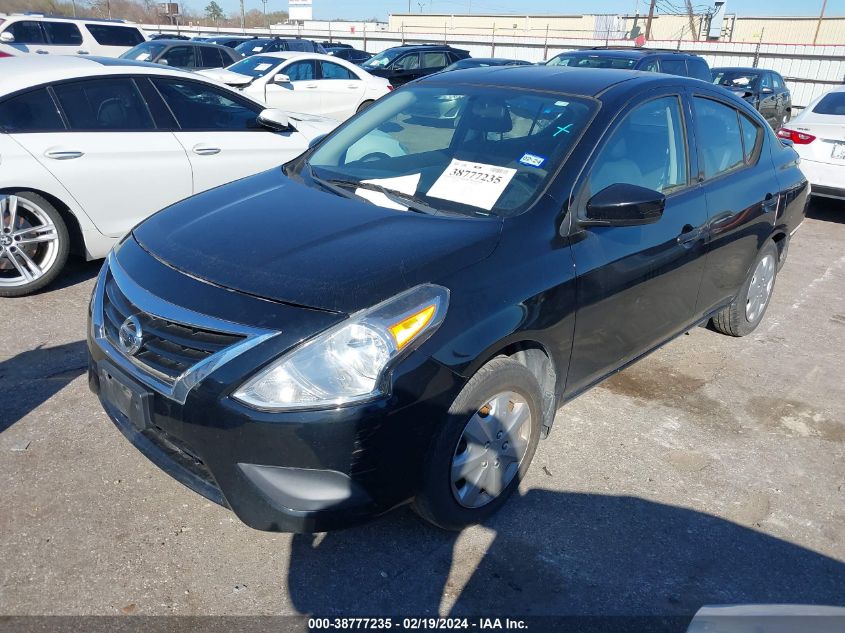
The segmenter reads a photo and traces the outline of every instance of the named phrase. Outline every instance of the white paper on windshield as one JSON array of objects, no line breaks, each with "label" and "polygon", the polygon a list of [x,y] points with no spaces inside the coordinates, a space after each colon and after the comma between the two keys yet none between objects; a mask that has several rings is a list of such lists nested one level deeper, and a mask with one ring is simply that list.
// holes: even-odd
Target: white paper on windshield
[{"label": "white paper on windshield", "polygon": [[151,57],[150,53],[140,53],[136,58],[136,60],[142,61],[146,61],[147,60]]},{"label": "white paper on windshield", "polygon": [[262,46],[256,46],[258,47],[253,47],[252,50],[254,52],[260,52],[264,49],[263,48]]},{"label": "white paper on windshield", "polygon": [[259,72],[264,71],[270,68],[271,68],[272,64],[270,63],[260,63],[255,66],[254,70]]},{"label": "white paper on windshield", "polygon": [[[407,195],[415,195],[421,174],[416,174],[398,177],[379,179],[371,179],[362,181],[363,184],[371,184],[376,185]],[[398,210],[407,210],[407,207],[391,200],[384,193],[363,188],[357,188],[355,194],[380,206]]]},{"label": "white paper on windshield", "polygon": [[492,209],[516,173],[516,169],[502,167],[453,159],[448,167],[429,190],[426,195],[488,210]]}]

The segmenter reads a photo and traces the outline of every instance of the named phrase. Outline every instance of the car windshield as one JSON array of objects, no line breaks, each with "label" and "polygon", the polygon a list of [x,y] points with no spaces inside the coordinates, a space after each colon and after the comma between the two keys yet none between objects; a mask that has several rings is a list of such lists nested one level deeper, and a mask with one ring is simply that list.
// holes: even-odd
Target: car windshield
[{"label": "car windshield", "polygon": [[529,208],[545,188],[589,122],[597,105],[588,98],[500,87],[452,86],[445,91],[442,86],[409,85],[376,103],[325,140],[307,161],[316,184],[350,197],[357,195],[391,208],[481,216],[514,216]]},{"label": "car windshield", "polygon": [[546,62],[550,66],[564,66],[588,68],[599,68],[632,69],[638,60],[624,57],[617,57],[605,55],[595,55],[579,53],[568,53],[559,55]]},{"label": "car windshield", "polygon": [[120,58],[138,61],[147,61],[155,58],[167,47],[166,43],[155,41],[149,41],[137,45],[120,55]]},{"label": "car windshield", "polygon": [[400,55],[402,51],[394,49],[388,49],[374,56],[362,64],[362,68],[371,68],[376,69],[385,67]]},{"label": "car windshield", "polygon": [[755,86],[760,74],[745,71],[727,70],[713,70],[713,83],[719,85],[729,88],[746,88]]},{"label": "car windshield", "polygon": [[227,67],[227,70],[243,75],[258,78],[262,77],[286,60],[276,57],[255,55],[250,57],[243,59]]},{"label": "car windshield", "polygon": [[845,116],[845,92],[831,92],[823,97],[813,108],[814,113],[826,115],[841,115]]},{"label": "car windshield", "polygon": [[244,42],[235,47],[235,50],[245,55],[251,55],[262,52],[271,40],[265,39],[253,39]]}]

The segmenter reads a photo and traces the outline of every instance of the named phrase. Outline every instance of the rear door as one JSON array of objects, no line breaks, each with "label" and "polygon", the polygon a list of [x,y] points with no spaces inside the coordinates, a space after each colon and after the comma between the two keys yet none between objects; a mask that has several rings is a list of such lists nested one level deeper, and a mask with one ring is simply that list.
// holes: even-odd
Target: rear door
[{"label": "rear door", "polygon": [[773,85],[771,73],[762,71],[759,82],[759,101],[758,110],[763,116],[773,127],[777,127],[779,121],[778,108],[778,96]]},{"label": "rear door", "polygon": [[630,183],[663,193],[666,197],[665,211],[657,223],[641,226],[596,226],[587,228],[571,243],[577,278],[578,309],[567,389],[569,393],[580,390],[689,327],[694,320],[699,287],[705,264],[704,228],[707,222],[706,200],[692,174],[697,164],[689,149],[690,128],[683,90],[675,92],[659,92],[638,98],[622,112],[603,139],[576,185],[574,211],[582,218],[588,200],[595,194],[616,183]]},{"label": "rear door", "polygon": [[450,62],[446,52],[444,51],[421,52],[422,75],[428,75],[439,71],[446,67]]},{"label": "rear door", "polygon": [[148,108],[133,79],[107,77],[54,84],[50,89],[38,92],[41,108],[59,108],[67,129],[49,133],[23,130],[12,133],[12,137],[29,151],[72,195],[102,233],[117,238],[151,213],[192,194],[190,165],[181,146],[169,131],[156,129]]},{"label": "rear door", "polygon": [[173,132],[189,158],[193,174],[193,192],[197,193],[265,170],[291,160],[307,149],[307,140],[297,132],[274,133],[258,125],[256,119],[262,107],[221,88],[204,83],[178,78],[154,78],[153,82],[175,118],[178,126]]},{"label": "rear door", "polygon": [[780,188],[775,176],[771,156],[771,134],[756,117],[749,116],[713,93],[695,90],[693,99],[700,170],[698,175],[707,200],[708,216],[708,261],[701,287],[698,312],[705,315],[732,300],[745,281],[761,245],[770,235],[778,212]]},{"label": "rear door", "polygon": [[264,100],[269,107],[298,112],[313,114],[322,114],[324,110],[321,93],[319,87],[317,63],[313,60],[295,60],[281,67],[276,74],[287,75],[291,81],[284,83],[277,83],[271,77],[266,84]]},{"label": "rear door", "polygon": [[67,22],[44,20],[42,26],[48,42],[47,49],[50,54],[89,54],[90,52],[83,44],[83,38],[78,26],[72,22]]},{"label": "rear door", "polygon": [[351,71],[337,63],[322,60],[317,63],[320,68],[319,90],[321,101],[321,114],[340,120],[345,120],[355,113],[358,106],[363,100],[366,87],[363,81]]}]

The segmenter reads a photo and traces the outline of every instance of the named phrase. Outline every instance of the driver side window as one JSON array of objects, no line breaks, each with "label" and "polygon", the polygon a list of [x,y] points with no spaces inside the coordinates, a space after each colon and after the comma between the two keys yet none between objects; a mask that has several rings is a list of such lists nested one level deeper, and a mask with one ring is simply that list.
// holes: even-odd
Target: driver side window
[{"label": "driver side window", "polygon": [[586,187],[586,200],[610,185],[621,183],[637,185],[663,193],[688,184],[688,162],[683,120],[679,97],[667,96],[641,104],[628,113],[606,139],[592,167]]},{"label": "driver side window", "polygon": [[310,61],[300,61],[289,65],[281,70],[281,73],[286,74],[290,78],[291,82],[314,80],[316,76],[314,69],[314,62]]},{"label": "driver side window", "polygon": [[215,87],[179,79],[161,79],[155,78],[153,82],[169,106],[183,131],[209,130],[230,131],[242,131],[250,129],[262,129],[256,120],[260,110],[247,107],[243,102],[237,101]]}]

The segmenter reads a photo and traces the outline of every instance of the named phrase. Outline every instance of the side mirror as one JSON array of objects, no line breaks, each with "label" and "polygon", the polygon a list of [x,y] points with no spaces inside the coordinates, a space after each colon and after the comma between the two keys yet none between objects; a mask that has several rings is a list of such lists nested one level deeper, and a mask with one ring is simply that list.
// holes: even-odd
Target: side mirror
[{"label": "side mirror", "polygon": [[583,226],[631,226],[651,224],[657,222],[661,217],[665,207],[665,197],[662,193],[632,184],[618,183],[609,186],[595,194],[588,202],[586,208],[586,217],[578,221]]},{"label": "side mirror", "polygon": [[291,128],[288,117],[286,113],[277,109],[264,109],[259,114],[256,121],[261,125],[271,130],[281,132],[290,130]]},{"label": "side mirror", "polygon": [[291,79],[288,75],[281,73],[274,75],[273,82],[277,84],[286,84],[291,83]]},{"label": "side mirror", "polygon": [[169,66],[169,63],[167,59],[162,58],[157,61],[158,64],[162,65]]},{"label": "side mirror", "polygon": [[0,42],[7,43],[13,43],[15,40],[15,36],[10,32],[6,31],[0,34]]}]

